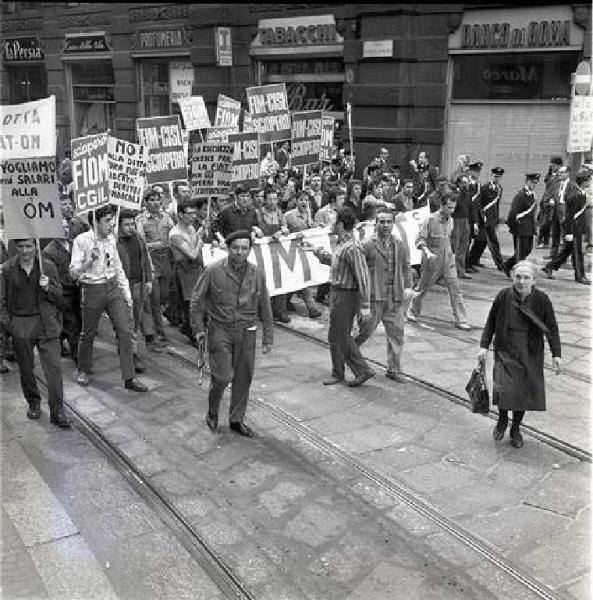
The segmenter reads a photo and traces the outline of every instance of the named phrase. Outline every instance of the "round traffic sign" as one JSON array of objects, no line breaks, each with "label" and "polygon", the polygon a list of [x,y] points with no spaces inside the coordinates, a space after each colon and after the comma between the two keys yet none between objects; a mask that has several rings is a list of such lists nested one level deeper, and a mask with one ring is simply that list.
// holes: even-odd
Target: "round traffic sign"
[{"label": "round traffic sign", "polygon": [[575,74],[575,94],[580,95],[589,95],[591,88],[591,67],[589,61],[581,61],[577,67]]}]

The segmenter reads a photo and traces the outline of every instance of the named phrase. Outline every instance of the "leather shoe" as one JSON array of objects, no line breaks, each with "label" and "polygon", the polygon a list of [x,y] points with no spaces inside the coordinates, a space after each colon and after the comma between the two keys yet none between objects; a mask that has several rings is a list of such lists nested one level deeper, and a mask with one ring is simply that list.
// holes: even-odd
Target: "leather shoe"
[{"label": "leather shoe", "polygon": [[323,385],[329,386],[330,385],[334,385],[343,382],[344,380],[333,376],[329,378],[324,380],[323,381]]},{"label": "leather shoe", "polygon": [[405,318],[410,322],[417,322],[417,317],[410,311],[412,310],[407,310],[405,313]]},{"label": "leather shoe", "polygon": [[456,322],[455,325],[458,328],[462,330],[471,330],[471,326],[468,323],[464,322]]},{"label": "leather shoe", "polygon": [[385,374],[386,378],[390,379],[398,383],[407,383],[407,378],[406,378],[402,375],[401,374],[387,371]]},{"label": "leather shoe", "polygon": [[576,282],[582,284],[587,285],[591,285],[591,280],[586,277],[583,277],[579,279],[576,279]]},{"label": "leather shoe", "polygon": [[348,382],[348,387],[359,387],[369,379],[375,376],[375,371],[370,370],[362,375],[358,376],[352,380]]},{"label": "leather shoe", "polygon": [[240,435],[246,437],[254,437],[254,432],[247,426],[241,422],[230,422],[229,426],[231,430]]},{"label": "leather shoe", "polygon": [[90,382],[87,374],[83,371],[78,371],[77,378],[77,383],[82,386],[88,386]]},{"label": "leather shoe", "polygon": [[466,272],[475,273],[479,273],[479,269],[472,265],[466,268]]},{"label": "leather shoe", "polygon": [[125,380],[124,385],[125,389],[128,389],[137,392],[148,392],[148,387],[141,382],[136,378],[135,378]]},{"label": "leather shoe", "polygon": [[519,448],[523,447],[524,443],[523,438],[519,430],[512,427],[510,432],[511,444],[514,448]]},{"label": "leather shoe", "polygon": [[205,420],[207,425],[210,430],[214,432],[217,431],[218,424],[218,420],[217,416],[212,416],[209,414],[207,414]]},{"label": "leather shoe", "polygon": [[58,412],[50,415],[50,423],[55,425],[61,428],[71,428],[71,420],[61,411]]},{"label": "leather shoe", "polygon": [[279,314],[275,316],[274,317],[275,320],[280,322],[283,323],[287,324],[291,322],[291,318],[285,313],[281,314]]},{"label": "leather shoe", "polygon": [[495,426],[493,430],[493,437],[495,441],[499,441],[503,439],[506,430],[508,425],[509,424],[505,423],[498,422]]},{"label": "leather shoe", "polygon": [[464,274],[458,275],[458,279],[464,279],[468,280],[473,278],[472,277],[466,273],[462,273]]},{"label": "leather shoe", "polygon": [[31,403],[33,404],[29,404],[29,407],[27,411],[27,418],[31,420],[36,420],[40,418],[41,416],[41,412],[40,403]]}]

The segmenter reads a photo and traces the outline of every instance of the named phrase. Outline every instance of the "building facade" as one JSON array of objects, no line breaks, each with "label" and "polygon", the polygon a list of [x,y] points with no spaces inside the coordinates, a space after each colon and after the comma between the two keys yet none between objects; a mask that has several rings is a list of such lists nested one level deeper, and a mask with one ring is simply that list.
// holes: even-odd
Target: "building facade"
[{"label": "building facade", "polygon": [[562,131],[567,125],[571,73],[580,59],[591,57],[590,5],[549,5],[524,9],[508,4],[489,10],[464,4],[247,4],[29,3],[5,2],[0,23],[3,45],[0,91],[2,103],[17,103],[54,94],[57,100],[58,150],[61,155],[73,138],[108,129],[121,138],[135,140],[135,118],[178,113],[177,97],[193,93],[204,97],[212,120],[219,92],[245,102],[245,87],[285,81],[292,110],[325,109],[337,118],[336,137],[347,144],[349,137],[345,116],[346,103],[351,103],[357,170],[361,170],[383,145],[390,150],[392,161],[405,164],[422,149],[447,173],[452,171],[456,153],[465,152],[489,165],[515,165],[517,173],[544,167],[550,153],[563,153]]}]

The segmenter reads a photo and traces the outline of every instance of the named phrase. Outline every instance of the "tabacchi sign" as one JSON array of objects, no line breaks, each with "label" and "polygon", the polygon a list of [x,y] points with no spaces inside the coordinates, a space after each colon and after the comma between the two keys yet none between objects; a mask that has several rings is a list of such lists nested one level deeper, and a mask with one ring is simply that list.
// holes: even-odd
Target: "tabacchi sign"
[{"label": "tabacchi sign", "polygon": [[343,37],[337,32],[334,15],[317,15],[275,19],[268,19],[260,20],[258,24],[258,33],[251,47],[253,48],[285,47],[331,45],[343,43]]}]

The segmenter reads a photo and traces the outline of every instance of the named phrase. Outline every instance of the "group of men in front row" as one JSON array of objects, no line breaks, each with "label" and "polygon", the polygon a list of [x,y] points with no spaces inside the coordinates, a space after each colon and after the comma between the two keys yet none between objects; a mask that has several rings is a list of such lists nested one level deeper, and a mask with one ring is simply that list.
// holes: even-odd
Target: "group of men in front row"
[{"label": "group of men in front row", "polygon": [[[37,346],[48,384],[50,421],[61,427],[69,427],[69,420],[64,413],[60,354],[61,312],[68,303],[69,290],[63,288],[63,281],[79,282],[82,329],[77,352],[78,384],[88,386],[93,362],[93,343],[102,312],[106,312],[115,330],[124,387],[137,393],[149,390],[134,374],[143,371],[136,354],[145,295],[154,293],[158,270],[153,263],[158,241],[145,234],[152,226],[158,234],[158,223],[144,222],[125,212],[120,215],[118,240],[113,236],[114,222],[112,206],[95,210],[93,227],[73,239],[56,240],[70,256],[70,261],[60,261],[57,247],[46,247],[42,261],[37,260],[35,239],[16,240],[17,254],[2,265],[2,320],[12,336],[22,387],[28,406],[27,417],[40,419],[40,396],[33,372],[33,349]],[[439,206],[421,225],[415,244],[422,252],[420,277],[414,288],[407,245],[394,231],[394,211],[379,206],[375,214],[376,234],[362,245],[353,233],[358,218],[348,206],[337,209],[332,227],[339,240],[333,254],[321,248],[309,248],[321,262],[331,264],[329,339],[333,372],[323,384],[332,385],[345,381],[345,364],[355,375],[347,384],[356,388],[375,375],[359,349],[382,321],[388,342],[387,378],[402,383],[401,360],[405,317],[414,322],[421,314],[423,297],[438,280],[445,280],[457,328],[470,329],[458,281],[459,258],[455,254],[455,217],[461,190],[450,188],[441,193]],[[254,435],[244,420],[254,365],[257,318],[263,320],[263,353],[270,351],[273,340],[273,311],[263,272],[246,260],[253,243],[254,229],[236,228],[224,239],[229,256],[187,279],[197,283],[184,292],[184,313],[190,333],[201,343],[207,332],[211,375],[207,424],[213,430],[217,429],[219,405],[226,386],[232,382],[230,428],[242,436]],[[515,242],[515,254],[502,265],[495,261],[506,272],[530,253],[535,229],[534,189],[540,175],[527,174],[525,187],[515,197],[507,220]],[[579,258],[576,246],[580,247],[581,219],[585,202],[584,185],[590,181],[591,174],[584,171],[576,174],[574,195],[566,195],[565,249],[545,267],[551,271],[572,253],[576,271]],[[179,221],[170,235],[178,251],[180,262],[189,257],[187,268],[193,268],[206,235],[192,227],[196,214],[190,205],[178,207]],[[493,250],[486,204],[474,232],[474,256],[479,256],[488,243]],[[360,315],[360,333],[354,339],[351,334],[355,316]],[[495,192],[497,170],[493,169],[492,197]],[[144,227],[144,235],[139,235],[135,227]]]}]

